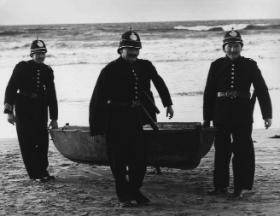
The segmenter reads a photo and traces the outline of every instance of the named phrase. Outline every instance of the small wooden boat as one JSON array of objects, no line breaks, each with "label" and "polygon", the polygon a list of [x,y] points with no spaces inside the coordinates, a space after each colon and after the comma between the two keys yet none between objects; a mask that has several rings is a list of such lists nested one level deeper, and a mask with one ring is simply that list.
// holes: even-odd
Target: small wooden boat
[{"label": "small wooden boat", "polygon": [[[192,169],[198,166],[202,157],[206,155],[211,148],[214,138],[215,128],[203,128],[199,122],[181,122],[163,123],[158,123],[159,131],[154,131],[149,127],[144,127],[144,133],[147,139],[148,145],[148,165],[184,169]],[[106,154],[106,148],[105,137],[100,135],[101,136],[90,137],[89,128],[87,127],[73,126],[66,126],[61,128],[52,130],[50,132],[52,138],[55,146],[62,155],[71,160],[77,162],[101,165],[108,165],[108,160]]]}]

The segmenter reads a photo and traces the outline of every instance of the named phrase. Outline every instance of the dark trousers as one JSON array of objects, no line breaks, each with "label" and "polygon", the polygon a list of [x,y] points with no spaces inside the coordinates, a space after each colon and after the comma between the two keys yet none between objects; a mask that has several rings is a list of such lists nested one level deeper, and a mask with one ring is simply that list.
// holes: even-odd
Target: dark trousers
[{"label": "dark trousers", "polygon": [[215,188],[225,188],[229,186],[230,173],[229,168],[231,158],[233,155],[232,161],[234,180],[234,189],[237,190],[248,189],[248,190],[252,189],[254,179],[255,165],[255,161],[254,148],[251,136],[252,134],[252,123],[246,125],[232,126],[222,126],[216,125],[217,130],[215,140],[215,159],[214,180],[214,184]]},{"label": "dark trousers", "polygon": [[146,170],[146,143],[143,137],[143,132],[141,128],[133,127],[124,129],[122,128],[110,130],[106,133],[107,153],[110,165],[115,181],[116,192],[119,200],[121,202],[130,200],[134,193],[138,191],[142,185]]},{"label": "dark trousers", "polygon": [[22,156],[25,167],[30,178],[38,178],[47,175],[48,159],[48,150],[49,144],[47,122],[48,117],[46,104],[44,100],[33,99],[29,99],[22,96],[18,96],[16,103],[16,126],[18,138],[19,143]]}]

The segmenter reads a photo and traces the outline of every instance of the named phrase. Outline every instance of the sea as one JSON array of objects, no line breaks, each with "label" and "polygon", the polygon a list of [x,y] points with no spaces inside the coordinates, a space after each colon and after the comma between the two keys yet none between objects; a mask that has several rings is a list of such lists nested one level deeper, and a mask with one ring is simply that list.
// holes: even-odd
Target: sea
[{"label": "sea", "polygon": [[[117,49],[122,33],[130,29],[137,31],[141,37],[143,48],[140,52],[139,58],[147,59],[153,62],[159,73],[165,81],[170,91],[174,105],[175,114],[172,120],[167,119],[165,110],[154,87],[153,91],[156,97],[156,103],[161,112],[158,117],[158,121],[189,122],[202,122],[202,98],[209,67],[212,61],[225,55],[222,49],[222,42],[225,31],[233,29],[240,31],[244,41],[243,56],[254,59],[260,68],[268,86],[273,105],[273,127],[280,129],[280,19],[271,20],[232,20],[161,22],[131,23],[81,24],[0,26],[0,111],[3,113],[4,95],[7,83],[16,64],[20,61],[30,59],[29,55],[31,42],[37,38],[44,40],[48,50],[46,61],[54,70],[56,88],[59,106],[59,126],[64,126],[65,124],[87,126],[89,113],[89,101],[98,76],[102,68],[108,63],[118,57]],[[12,138],[16,137],[15,127],[6,121],[6,115],[0,114],[0,138]],[[258,103],[257,103],[254,115],[255,119],[254,128],[263,128],[264,126]]]}]

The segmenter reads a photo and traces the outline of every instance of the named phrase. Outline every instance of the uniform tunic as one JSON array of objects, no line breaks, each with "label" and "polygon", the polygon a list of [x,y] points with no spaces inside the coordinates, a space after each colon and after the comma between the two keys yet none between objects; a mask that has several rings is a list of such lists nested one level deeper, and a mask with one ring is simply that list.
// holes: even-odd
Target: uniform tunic
[{"label": "uniform tunic", "polygon": [[[233,153],[234,188],[238,190],[247,189],[252,189],[255,165],[254,149],[251,136],[252,132],[253,112],[254,102],[250,97],[250,89],[252,84],[253,86],[261,108],[263,119],[272,118],[272,107],[268,89],[256,62],[248,58],[240,57],[233,61],[227,57],[223,57],[213,62],[210,67],[204,94],[203,112],[204,120],[209,121],[213,120],[214,124],[217,129],[215,143],[215,157],[214,186],[217,188],[226,188],[229,184],[229,164]],[[231,96],[220,96],[226,92],[236,92]]]},{"label": "uniform tunic", "polygon": [[[150,61],[139,59],[131,65],[121,57],[106,66],[101,72],[94,89],[90,104],[90,115],[89,119],[91,135],[104,134],[106,135],[107,152],[112,172],[115,178],[117,195],[120,201],[125,201],[141,187],[146,168],[146,143],[142,134],[142,125],[148,122],[142,111],[138,106],[133,106],[133,101],[141,101],[143,94],[148,95],[153,100],[151,89],[151,81],[153,82],[165,107],[173,104],[168,90],[163,80],[159,75]],[[151,116],[155,119],[155,114],[148,108]],[[128,174],[129,180],[126,179],[127,167],[129,168]]]},{"label": "uniform tunic", "polygon": [[47,156],[48,150],[48,130],[47,126],[48,118],[48,108],[49,110],[50,119],[57,120],[58,114],[58,110],[53,71],[50,67],[42,63],[37,63],[32,60],[28,61],[22,61],[16,65],[7,86],[5,94],[5,113],[12,113],[15,106],[17,134],[24,163],[30,178],[38,178],[47,174],[48,160]]}]

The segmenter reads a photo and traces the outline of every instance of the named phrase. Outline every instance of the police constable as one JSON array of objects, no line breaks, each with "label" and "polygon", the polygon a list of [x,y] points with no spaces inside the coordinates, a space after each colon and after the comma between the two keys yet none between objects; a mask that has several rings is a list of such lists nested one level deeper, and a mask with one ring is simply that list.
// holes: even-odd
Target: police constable
[{"label": "police constable", "polygon": [[57,128],[57,124],[58,110],[53,71],[48,65],[44,64],[45,57],[47,50],[45,44],[42,40],[34,40],[31,45],[31,54],[32,60],[19,62],[15,67],[6,89],[4,105],[4,113],[7,113],[8,122],[12,124],[16,124],[17,134],[23,161],[30,179],[44,182],[54,179],[54,177],[49,175],[47,170],[48,164],[48,124],[48,107],[51,121],[49,126],[53,128]]},{"label": "police constable", "polygon": [[[233,153],[233,160],[234,190],[232,197],[238,198],[242,197],[244,190],[251,190],[253,185],[254,178],[255,164],[254,148],[251,136],[252,132],[253,114],[254,101],[256,96],[259,102],[266,129],[270,127],[272,123],[272,107],[269,92],[260,70],[254,60],[241,56],[243,44],[241,35],[238,31],[232,30],[225,34],[223,42],[223,49],[226,56],[218,59],[211,64],[204,93],[203,113],[204,117],[204,126],[208,127],[212,120],[217,129],[216,133],[215,144],[214,190],[208,193],[212,195],[226,194],[229,183],[229,164]],[[254,88],[254,96],[251,97],[250,90],[252,84]]]},{"label": "police constable", "polygon": [[[107,153],[110,165],[115,181],[116,191],[120,206],[125,207],[129,207],[135,200],[137,204],[146,204],[151,201],[140,192],[146,169],[146,144],[142,134],[142,124],[151,123],[151,118],[154,122],[156,109],[151,108],[154,100],[150,87],[151,80],[158,91],[163,104],[166,109],[166,114],[169,118],[173,117],[172,101],[167,87],[151,62],[147,60],[138,59],[139,51],[142,48],[140,38],[137,32],[131,30],[126,32],[122,35],[118,50],[120,57],[107,65],[101,72],[95,86],[90,104],[90,115],[89,120],[90,124],[91,136],[105,134],[107,146]],[[147,108],[148,114],[143,111],[143,105]],[[147,100],[152,103],[148,106],[145,104]]]}]

